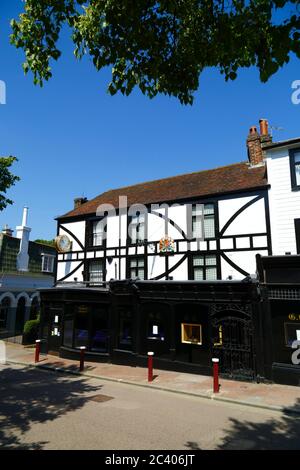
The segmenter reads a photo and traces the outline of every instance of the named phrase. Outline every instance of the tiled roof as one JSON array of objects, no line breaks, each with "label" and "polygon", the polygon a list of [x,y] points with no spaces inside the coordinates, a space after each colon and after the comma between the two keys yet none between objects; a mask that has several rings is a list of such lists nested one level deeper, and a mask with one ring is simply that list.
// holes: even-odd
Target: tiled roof
[{"label": "tiled roof", "polygon": [[242,162],[213,169],[196,172],[138,184],[107,191],[81,205],[58,218],[66,218],[89,214],[95,214],[100,204],[111,204],[117,209],[119,205],[119,196],[127,196],[128,200],[128,206],[135,204],[146,204],[173,201],[199,197],[203,197],[225,193],[245,190],[263,187],[267,185],[266,173],[264,165],[255,167],[251,167],[247,162]]}]

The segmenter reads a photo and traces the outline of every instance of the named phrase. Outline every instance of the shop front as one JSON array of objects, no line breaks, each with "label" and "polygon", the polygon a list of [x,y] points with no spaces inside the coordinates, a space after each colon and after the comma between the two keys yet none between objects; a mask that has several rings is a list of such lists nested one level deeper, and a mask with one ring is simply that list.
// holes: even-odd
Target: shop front
[{"label": "shop front", "polygon": [[79,348],[85,346],[87,359],[142,366],[146,366],[148,351],[154,353],[156,367],[166,369],[205,374],[211,374],[212,357],[219,357],[221,373],[231,378],[253,380],[265,376],[260,328],[260,301],[257,283],[252,282],[222,281],[207,282],[145,281],[112,281],[102,288],[70,287],[58,287],[41,291],[42,310],[41,323],[42,339],[47,343],[49,352],[65,357],[79,358]]},{"label": "shop front", "polygon": [[265,300],[264,305],[264,318],[266,321],[264,340],[268,349],[268,360],[269,374],[273,382],[291,385],[300,385],[300,256],[284,255],[286,256],[264,257],[258,257],[258,265],[260,273],[261,290],[263,291]]}]

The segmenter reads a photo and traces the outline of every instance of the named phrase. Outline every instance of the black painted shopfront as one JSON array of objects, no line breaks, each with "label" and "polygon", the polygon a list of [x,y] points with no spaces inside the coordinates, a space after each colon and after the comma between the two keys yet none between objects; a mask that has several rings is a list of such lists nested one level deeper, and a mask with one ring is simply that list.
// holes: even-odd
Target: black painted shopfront
[{"label": "black painted shopfront", "polygon": [[43,340],[47,342],[49,352],[66,357],[78,357],[80,346],[85,346],[87,359],[145,366],[148,351],[154,351],[156,367],[187,372],[211,374],[211,357],[219,357],[221,372],[229,377],[240,379],[255,380],[265,376],[262,358],[264,354],[260,331],[261,305],[258,284],[247,280],[247,282],[221,281],[212,282],[140,281],[112,281],[100,288],[89,288],[82,286],[59,287],[41,290],[42,305],[41,332]]},{"label": "black painted shopfront", "polygon": [[[247,279],[240,281],[111,281],[98,288],[90,288],[78,283],[41,290],[41,336],[49,352],[65,357],[79,358],[79,346],[85,346],[87,359],[142,366],[147,366],[147,352],[153,351],[157,368],[205,374],[211,374],[213,357],[218,357],[222,375],[233,379],[275,382],[296,385],[300,385],[300,256],[286,256],[277,257],[257,257],[258,280]],[[299,365],[293,358],[299,349]],[[295,341],[299,341],[299,346],[295,345]]]},{"label": "black painted shopfront", "polygon": [[[291,385],[300,385],[300,256],[285,255],[283,256],[257,257],[257,264],[260,281],[260,286],[264,299],[264,314],[265,324],[263,334],[267,352],[267,373],[274,382]],[[298,364],[294,361],[293,356],[295,352],[297,360]],[[294,342],[299,341],[298,345]]]}]

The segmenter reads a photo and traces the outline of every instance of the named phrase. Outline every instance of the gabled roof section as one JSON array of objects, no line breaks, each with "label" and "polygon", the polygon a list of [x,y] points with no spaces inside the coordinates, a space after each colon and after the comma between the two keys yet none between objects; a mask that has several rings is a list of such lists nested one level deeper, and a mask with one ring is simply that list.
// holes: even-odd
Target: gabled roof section
[{"label": "gabled roof section", "polygon": [[248,162],[242,162],[209,170],[200,171],[142,183],[107,191],[94,198],[84,203],[75,209],[57,218],[57,219],[81,216],[92,214],[96,214],[97,209],[100,204],[111,204],[117,209],[119,205],[119,196],[127,196],[128,200],[128,206],[135,204],[145,204],[168,202],[192,198],[203,197],[252,189],[267,187],[266,171],[264,165],[251,167]]}]

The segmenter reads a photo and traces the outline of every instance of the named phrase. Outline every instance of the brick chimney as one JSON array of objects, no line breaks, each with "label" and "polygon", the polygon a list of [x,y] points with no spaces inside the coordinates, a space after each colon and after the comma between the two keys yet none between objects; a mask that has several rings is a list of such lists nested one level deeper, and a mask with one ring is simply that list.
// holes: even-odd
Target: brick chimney
[{"label": "brick chimney", "polygon": [[74,209],[76,209],[82,205],[83,204],[87,202],[87,198],[85,197],[79,197],[74,199]]},{"label": "brick chimney", "polygon": [[268,121],[265,119],[260,119],[259,123],[260,125],[260,134],[258,133],[256,125],[251,127],[247,139],[248,158],[250,163],[252,166],[261,165],[264,163],[263,145],[272,141],[272,138],[269,133],[268,126]]}]

